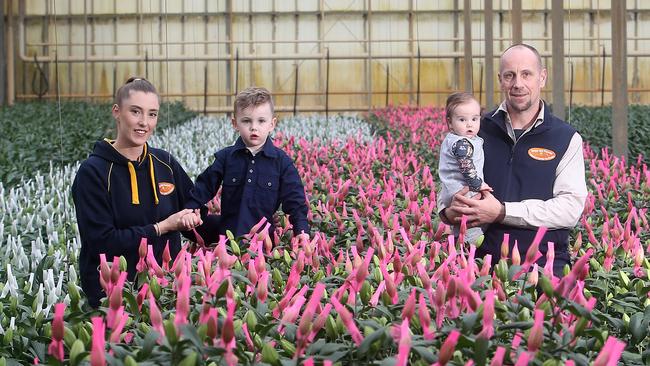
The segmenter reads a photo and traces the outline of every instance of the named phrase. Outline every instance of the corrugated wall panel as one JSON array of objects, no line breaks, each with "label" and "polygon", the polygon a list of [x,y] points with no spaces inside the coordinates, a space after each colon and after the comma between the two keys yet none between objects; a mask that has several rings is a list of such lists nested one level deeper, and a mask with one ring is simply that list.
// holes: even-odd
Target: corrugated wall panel
[{"label": "corrugated wall panel", "polygon": [[[24,10],[24,19],[18,18],[16,24],[25,24],[24,40],[16,30],[17,46],[23,47],[25,59],[17,63],[15,84],[19,97],[30,98],[34,95],[33,80],[39,81],[32,58],[37,55],[50,83],[49,97],[54,96],[56,81],[64,95],[104,101],[128,76],[145,74],[163,93],[184,101],[197,110],[229,110],[233,92],[249,85],[264,85],[276,93],[276,104],[285,110],[292,110],[298,69],[298,109],[324,109],[326,100],[332,109],[362,109],[386,104],[386,71],[389,71],[389,103],[414,103],[418,78],[421,90],[420,104],[442,104],[448,92],[462,88],[465,81],[463,51],[463,2],[458,0],[435,1],[403,0],[254,0],[139,0],[135,1],[63,0],[52,2],[27,0],[19,6]],[[610,0],[574,0],[565,2],[565,52],[576,55],[565,59],[565,89],[568,95],[572,75],[574,92],[571,99],[574,104],[608,104],[611,100],[611,45]],[[628,15],[628,57],[630,102],[650,103],[650,41],[650,5],[636,1],[628,4]],[[551,36],[549,0],[523,0],[523,39],[542,51],[546,65],[552,67],[550,58],[551,40],[541,38]],[[475,93],[484,94],[485,79],[496,75],[484,75],[484,36],[483,0],[472,0],[472,75]],[[497,55],[508,45],[511,32],[509,7],[511,0],[495,0],[494,49]],[[330,53],[329,98],[325,98],[327,49]],[[543,95],[547,100],[554,85],[551,79]],[[58,76],[53,63],[55,52],[59,57]],[[419,76],[417,68],[418,47],[422,55]],[[56,27],[52,15],[56,9]],[[604,90],[600,90],[604,78]]]}]

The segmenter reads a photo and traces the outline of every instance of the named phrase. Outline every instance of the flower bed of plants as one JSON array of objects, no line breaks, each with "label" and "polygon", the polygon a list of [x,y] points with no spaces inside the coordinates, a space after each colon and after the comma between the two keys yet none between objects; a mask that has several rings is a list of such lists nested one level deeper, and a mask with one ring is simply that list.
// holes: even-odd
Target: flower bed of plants
[{"label": "flower bed of plants", "polygon": [[[590,193],[583,217],[570,242],[575,264],[561,280],[533,263],[538,252],[521,253],[507,245],[503,249],[506,258],[494,268],[474,256],[474,248],[456,244],[435,216],[436,194],[435,156],[445,129],[439,110],[397,108],[377,111],[372,115],[373,130],[359,120],[295,120],[281,124],[275,140],[294,159],[305,184],[314,235],[309,243],[291,240],[288,221],[282,215],[276,232],[269,233],[264,221],[242,238],[224,238],[214,247],[183,251],[175,261],[154,262],[144,241],[141,246],[140,275],[135,283],[126,283],[119,259],[107,258],[100,268],[108,297],[99,311],[90,311],[79,292],[75,261],[79,246],[68,190],[76,165],[55,169],[25,185],[1,191],[0,302],[1,364],[48,363],[134,365],[172,364],[189,365],[220,364],[379,364],[572,365],[646,364],[650,359],[647,334],[650,322],[648,269],[650,173],[641,160],[627,163],[602,151],[599,155],[585,145]],[[153,143],[173,152],[193,176],[205,168],[213,152],[235,140],[226,121],[199,119],[162,132]]]},{"label": "flower bed of plants", "polygon": [[[617,122],[612,120],[612,106],[594,107],[579,106],[567,110],[567,114],[570,118],[571,123],[593,147],[599,149],[612,145],[612,124]],[[641,154],[647,163],[650,156],[650,106],[644,105],[630,105],[628,108],[628,146],[630,159],[635,159]]]},{"label": "flower bed of plants", "polygon": [[[115,138],[114,129],[115,123],[111,115],[111,103],[96,104],[81,102],[63,102],[60,106],[56,103],[36,102],[22,102],[10,107],[0,108],[0,183],[7,187],[14,186],[23,179],[32,177],[38,171],[48,172],[51,162],[59,166],[75,162],[87,156],[96,140],[106,137]],[[186,109],[182,103],[162,103],[159,121],[159,129],[182,123],[195,116],[195,113]]]}]

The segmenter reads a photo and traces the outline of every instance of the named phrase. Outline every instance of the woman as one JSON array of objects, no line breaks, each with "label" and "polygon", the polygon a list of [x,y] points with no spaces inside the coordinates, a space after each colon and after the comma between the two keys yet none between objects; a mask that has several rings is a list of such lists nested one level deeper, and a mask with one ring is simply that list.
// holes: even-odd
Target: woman
[{"label": "woman", "polygon": [[199,215],[191,210],[181,210],[193,185],[191,180],[181,166],[168,152],[148,146],[147,141],[156,127],[160,102],[155,87],[148,81],[142,78],[130,78],[117,92],[112,110],[112,114],[116,121],[117,138],[113,141],[106,139],[96,143],[90,157],[81,164],[72,187],[72,191],[81,240],[81,251],[79,257],[80,274],[82,286],[91,306],[98,307],[101,299],[105,295],[100,285],[98,268],[100,252],[111,262],[114,256],[125,256],[128,266],[128,278],[133,281],[139,256],[138,250],[141,239],[146,237],[148,244],[153,245],[156,259],[160,262],[165,245],[168,241],[173,259],[180,250],[181,238],[178,230],[188,230],[193,227],[184,227],[180,218],[189,213],[197,216],[195,222],[200,223]]}]

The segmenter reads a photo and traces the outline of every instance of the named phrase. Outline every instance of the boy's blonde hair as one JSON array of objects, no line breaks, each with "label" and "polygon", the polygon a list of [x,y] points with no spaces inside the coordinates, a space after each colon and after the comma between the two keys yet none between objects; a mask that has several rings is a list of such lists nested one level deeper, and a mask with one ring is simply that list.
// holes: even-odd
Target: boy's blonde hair
[{"label": "boy's blonde hair", "polygon": [[240,111],[252,106],[256,107],[266,103],[269,103],[272,115],[274,112],[274,105],[271,94],[266,88],[260,87],[249,87],[239,92],[236,97],[234,103],[234,116],[236,116],[238,111]]},{"label": "boy's blonde hair", "polygon": [[445,114],[445,118],[448,123],[450,123],[452,117],[455,110],[459,105],[467,103],[471,101],[475,101],[480,105],[478,101],[471,93],[467,92],[456,92],[449,95],[446,101]]}]

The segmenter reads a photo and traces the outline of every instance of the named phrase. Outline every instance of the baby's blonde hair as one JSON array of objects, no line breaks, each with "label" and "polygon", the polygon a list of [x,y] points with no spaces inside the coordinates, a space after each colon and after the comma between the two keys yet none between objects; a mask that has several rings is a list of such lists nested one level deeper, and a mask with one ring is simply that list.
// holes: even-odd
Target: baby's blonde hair
[{"label": "baby's blonde hair", "polygon": [[480,107],[480,104],[476,98],[472,94],[468,92],[457,92],[448,96],[446,101],[445,114],[445,118],[448,123],[451,122],[451,119],[455,110],[459,105],[467,103],[471,101],[475,101]]}]

